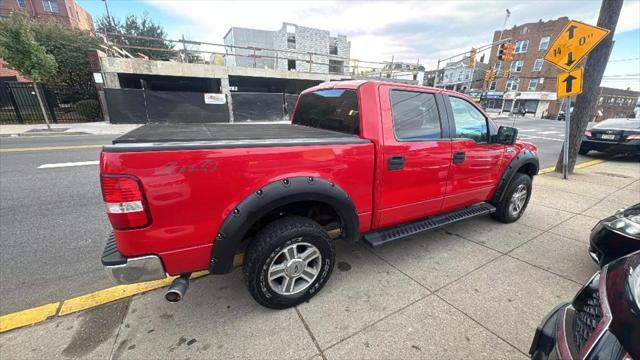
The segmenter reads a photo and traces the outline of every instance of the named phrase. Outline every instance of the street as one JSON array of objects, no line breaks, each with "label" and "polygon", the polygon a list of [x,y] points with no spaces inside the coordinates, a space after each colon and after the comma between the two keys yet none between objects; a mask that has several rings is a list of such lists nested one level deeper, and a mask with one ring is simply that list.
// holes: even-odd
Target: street
[{"label": "street", "polygon": [[[98,145],[107,143],[116,136],[78,135],[74,136],[0,137],[0,149],[32,148],[36,147],[44,149],[21,152],[1,152],[0,157],[0,191],[2,198],[0,205],[0,233],[2,237],[0,244],[0,291],[3,295],[0,313],[5,314],[102,289],[113,285],[104,273],[99,261],[110,227],[105,215],[98,181],[98,165],[94,163],[72,166],[63,163],[98,161],[100,149]],[[521,137],[537,145],[542,168],[554,165],[562,145],[564,122],[526,118],[517,118],[514,125],[519,128]],[[591,153],[589,157],[579,156],[578,162],[587,161],[593,158],[603,158],[603,154]],[[503,125],[513,125],[513,119],[502,119],[497,122]],[[76,148],[59,150],[54,147],[71,146]],[[47,164],[63,167],[37,168]]]}]

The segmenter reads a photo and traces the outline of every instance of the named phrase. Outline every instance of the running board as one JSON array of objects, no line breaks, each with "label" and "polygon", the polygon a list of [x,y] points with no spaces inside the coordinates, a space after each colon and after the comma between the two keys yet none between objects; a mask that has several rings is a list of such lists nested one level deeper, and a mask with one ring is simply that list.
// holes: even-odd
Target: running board
[{"label": "running board", "polygon": [[364,242],[373,247],[379,246],[386,243],[415,235],[419,233],[435,229],[455,222],[482,215],[493,213],[496,209],[493,205],[486,203],[481,203],[454,211],[441,215],[430,217],[420,220],[365,234],[363,237]]}]

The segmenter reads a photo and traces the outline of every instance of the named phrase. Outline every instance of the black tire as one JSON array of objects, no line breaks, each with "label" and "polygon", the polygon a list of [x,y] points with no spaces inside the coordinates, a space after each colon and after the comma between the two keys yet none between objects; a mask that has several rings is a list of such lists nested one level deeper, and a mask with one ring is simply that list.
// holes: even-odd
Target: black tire
[{"label": "black tire", "polygon": [[[308,218],[295,216],[289,216],[272,222],[259,231],[247,250],[243,268],[244,277],[251,295],[259,304],[272,309],[285,309],[307,301],[320,291],[331,275],[335,261],[335,252],[334,245],[327,233],[318,223]],[[298,293],[290,295],[284,295],[277,292],[271,286],[267,276],[270,266],[284,249],[296,243],[307,243],[313,245],[319,252],[321,257],[317,264],[319,268],[317,276],[305,289]]]},{"label": "black tire", "polygon": [[585,145],[581,145],[578,151],[579,154],[582,155],[586,155],[588,154],[590,150],[589,148],[584,146]]},{"label": "black tire", "polygon": [[[497,220],[504,223],[511,223],[516,221],[521,217],[525,210],[531,197],[532,185],[532,180],[529,175],[522,173],[516,173],[505,193],[501,202],[493,204],[496,206],[496,211],[490,215]],[[516,191],[521,185],[525,185],[527,192],[526,199],[520,210],[514,215],[510,210],[511,199]]]}]

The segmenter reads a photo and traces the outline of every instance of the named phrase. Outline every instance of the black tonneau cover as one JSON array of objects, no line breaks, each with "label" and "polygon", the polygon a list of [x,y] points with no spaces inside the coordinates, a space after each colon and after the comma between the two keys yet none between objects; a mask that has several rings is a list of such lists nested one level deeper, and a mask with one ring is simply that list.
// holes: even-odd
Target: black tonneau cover
[{"label": "black tonneau cover", "polygon": [[114,152],[188,149],[215,148],[252,147],[333,144],[365,143],[369,141],[353,135],[339,132],[292,124],[268,124],[264,123],[256,124],[221,124],[217,123],[197,124],[188,123],[180,124],[148,124],[133,130],[113,140],[113,145],[106,145],[103,150]]}]

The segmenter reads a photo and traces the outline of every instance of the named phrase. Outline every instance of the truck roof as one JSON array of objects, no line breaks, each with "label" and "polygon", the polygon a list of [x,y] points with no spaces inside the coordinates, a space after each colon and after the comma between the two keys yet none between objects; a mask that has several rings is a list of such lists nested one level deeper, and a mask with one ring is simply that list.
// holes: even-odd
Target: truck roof
[{"label": "truck roof", "polygon": [[325,89],[357,89],[362,86],[368,84],[388,85],[393,86],[410,89],[419,89],[423,90],[427,89],[434,92],[449,94],[464,95],[463,93],[445,89],[423,86],[386,81],[374,80],[346,80],[340,81],[325,82],[305,90],[300,94]]}]

